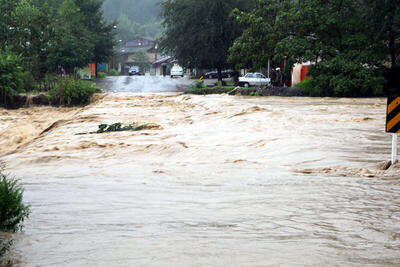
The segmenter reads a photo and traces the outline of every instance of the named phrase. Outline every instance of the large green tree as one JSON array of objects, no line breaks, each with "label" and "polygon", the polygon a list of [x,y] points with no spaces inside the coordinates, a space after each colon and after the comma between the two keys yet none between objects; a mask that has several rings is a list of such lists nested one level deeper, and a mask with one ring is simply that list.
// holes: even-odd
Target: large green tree
[{"label": "large green tree", "polygon": [[57,19],[54,26],[55,35],[50,44],[49,64],[53,70],[57,70],[58,66],[63,66],[68,73],[73,73],[75,68],[80,68],[86,66],[94,57],[94,45],[91,41],[91,36],[90,32],[84,24],[84,17],[74,0],[65,0],[59,7],[57,11]]},{"label": "large green tree", "polygon": [[[92,60],[95,64],[105,62],[109,60],[113,54],[114,46],[116,44],[114,26],[116,26],[116,22],[106,22],[103,15],[102,4],[103,6],[103,0],[87,0],[85,1],[75,1],[81,12],[83,16],[83,24],[86,29],[88,29],[88,33],[90,40],[94,47],[93,50],[93,56]],[[96,77],[97,75],[97,66],[96,68]]]},{"label": "large green tree", "polygon": [[5,48],[5,46],[10,44],[10,40],[13,39],[13,32],[15,28],[17,20],[15,16],[15,10],[18,5],[18,1],[12,0],[0,0],[0,8],[1,12],[0,21],[0,48]]},{"label": "large green tree", "polygon": [[279,1],[273,0],[254,0],[254,5],[252,11],[247,13],[236,9],[233,12],[233,16],[236,21],[245,28],[241,36],[235,40],[235,41],[229,52],[229,61],[236,64],[238,68],[258,69],[265,66],[274,56],[276,43],[283,37],[282,32],[277,29],[277,17],[280,5]]},{"label": "large green tree", "polygon": [[234,8],[243,9],[247,9],[251,3],[246,0],[204,0],[200,1],[194,0],[166,0],[162,5],[162,10],[163,24],[165,28],[165,32],[161,40],[161,47],[163,51],[176,57],[181,64],[189,67],[214,68],[218,70],[218,79],[222,81],[222,69],[231,66],[227,61],[228,50],[236,38],[240,35],[241,31],[240,27],[231,16],[231,13]]},{"label": "large green tree", "polygon": [[388,63],[393,69],[398,63],[399,20],[399,0],[304,0],[300,1],[280,0],[256,0],[255,9],[249,13],[238,13],[237,20],[247,27],[243,34],[235,43],[231,50],[230,60],[238,62],[243,66],[258,66],[264,63],[266,57],[272,55],[275,61],[281,61],[289,57],[289,68],[294,63],[298,63],[310,61],[315,63],[310,71],[313,80],[308,84],[316,88],[313,92],[320,92],[320,95],[353,96],[381,94],[385,83],[382,69],[384,64]]}]

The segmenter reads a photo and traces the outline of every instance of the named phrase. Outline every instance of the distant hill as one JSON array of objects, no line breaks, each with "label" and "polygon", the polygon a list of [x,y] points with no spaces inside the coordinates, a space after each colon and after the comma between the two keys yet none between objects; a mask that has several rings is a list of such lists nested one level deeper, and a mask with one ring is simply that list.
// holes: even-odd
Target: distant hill
[{"label": "distant hill", "polygon": [[163,0],[105,0],[103,6],[105,18],[110,21],[118,20],[118,38],[127,41],[140,36],[147,36],[155,38],[162,32],[161,19],[159,15],[161,9],[158,3]]}]

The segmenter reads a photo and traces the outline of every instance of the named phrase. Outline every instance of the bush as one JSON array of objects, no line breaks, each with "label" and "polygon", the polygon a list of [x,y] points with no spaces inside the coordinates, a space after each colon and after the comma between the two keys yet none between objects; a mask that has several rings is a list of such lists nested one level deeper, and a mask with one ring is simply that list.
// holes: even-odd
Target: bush
[{"label": "bush", "polygon": [[28,217],[30,212],[29,207],[23,204],[23,193],[24,191],[22,187],[18,182],[18,180],[8,177],[8,175],[3,173],[4,169],[0,166],[0,231],[17,231],[22,229],[22,223],[24,219]]},{"label": "bush", "polygon": [[40,83],[39,88],[40,91],[49,91],[55,88],[62,80],[60,75],[53,73],[46,73],[46,74],[44,78]]},{"label": "bush", "polygon": [[31,73],[32,72],[26,71],[22,73],[23,90],[26,92],[32,91],[36,91],[38,86],[36,81]]},{"label": "bush", "polygon": [[255,91],[257,92],[252,92],[248,95],[251,96],[260,96],[259,92]]},{"label": "bush", "polygon": [[107,77],[107,74],[103,72],[99,72],[98,71],[97,76],[96,78],[101,79],[103,79]]},{"label": "bush", "polygon": [[[17,180],[11,178],[6,174],[4,172],[4,168],[0,163],[0,231],[4,232],[8,232],[10,231],[15,232],[22,229],[22,223],[24,219],[28,217],[30,212],[29,206],[23,204],[23,194],[24,190]],[[12,245],[12,240],[7,240],[3,238],[3,240],[0,240],[0,266],[12,266],[12,262],[4,259],[5,255]]]},{"label": "bush", "polygon": [[13,97],[19,93],[23,91],[23,84],[21,66],[21,61],[20,57],[14,54],[8,49],[4,51],[0,50],[0,102],[2,105],[7,106],[7,102],[13,101]]},{"label": "bush", "polygon": [[228,93],[234,89],[236,87],[232,86],[224,86],[226,87],[215,86],[215,87],[208,88],[210,87],[203,87],[197,88],[193,87],[185,93],[192,94],[214,94],[219,94]]},{"label": "bush", "polygon": [[49,92],[51,101],[54,103],[58,103],[62,105],[81,105],[88,104],[93,94],[101,92],[101,90],[95,87],[94,83],[87,81],[80,80],[76,80],[71,78],[59,83],[56,87]]},{"label": "bush", "polygon": [[110,70],[108,75],[111,76],[119,76],[122,74],[120,72],[114,69],[112,69]]},{"label": "bush", "polygon": [[319,94],[319,92],[318,91],[314,91],[314,88],[312,84],[312,78],[309,78],[297,84],[296,83],[296,87],[300,88],[303,94],[304,93],[305,95],[314,96],[318,96]]},{"label": "bush", "polygon": [[323,96],[346,97],[358,97],[381,96],[383,92],[383,87],[386,82],[381,71],[373,66],[369,66],[363,63],[356,56],[340,55],[328,61],[320,62],[310,68],[311,79],[302,85],[303,92],[311,96]]},{"label": "bush", "polygon": [[194,81],[191,85],[191,89],[198,89],[205,88],[204,84],[200,81]]}]

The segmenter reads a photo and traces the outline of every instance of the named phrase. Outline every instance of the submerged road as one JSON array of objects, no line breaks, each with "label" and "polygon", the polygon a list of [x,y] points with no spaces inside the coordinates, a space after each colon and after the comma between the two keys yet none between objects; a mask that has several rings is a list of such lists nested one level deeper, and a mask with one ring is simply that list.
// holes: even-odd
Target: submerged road
[{"label": "submerged road", "polygon": [[[398,167],[388,171],[378,170],[379,163],[389,159],[391,137],[384,132],[386,106],[385,99],[374,98],[364,99],[249,97],[219,95],[197,96],[192,95],[147,93],[171,91],[189,80],[151,77],[117,77],[108,79],[108,92],[87,107],[70,111],[46,132],[0,159],[8,164],[8,171],[20,178],[25,188],[25,201],[31,205],[32,213],[22,232],[14,235],[13,255],[18,266],[400,266],[400,172]],[[39,119],[44,126],[51,109],[36,109],[34,114],[21,111],[0,111],[5,124],[16,129]],[[134,132],[75,135],[79,133],[95,131],[100,123],[131,123],[136,122],[157,124],[158,128]],[[15,118],[24,116],[23,125],[17,126]]]},{"label": "submerged road", "polygon": [[176,92],[182,92],[188,89],[193,80],[188,79],[187,77],[181,78],[171,78],[168,76],[164,77],[160,76],[150,76],[148,73],[144,76],[122,76],[108,77],[95,83],[105,92],[119,92],[142,93],[153,93]]}]

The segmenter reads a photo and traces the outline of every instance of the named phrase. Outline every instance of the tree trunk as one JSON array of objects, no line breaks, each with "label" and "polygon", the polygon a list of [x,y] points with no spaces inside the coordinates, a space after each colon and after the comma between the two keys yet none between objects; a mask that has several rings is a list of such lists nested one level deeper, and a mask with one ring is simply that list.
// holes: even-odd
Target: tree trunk
[{"label": "tree trunk", "polygon": [[221,86],[222,86],[222,68],[220,67],[218,67],[217,71],[218,69],[218,85]]},{"label": "tree trunk", "polygon": [[98,64],[96,61],[95,66],[95,77],[98,78]]}]

